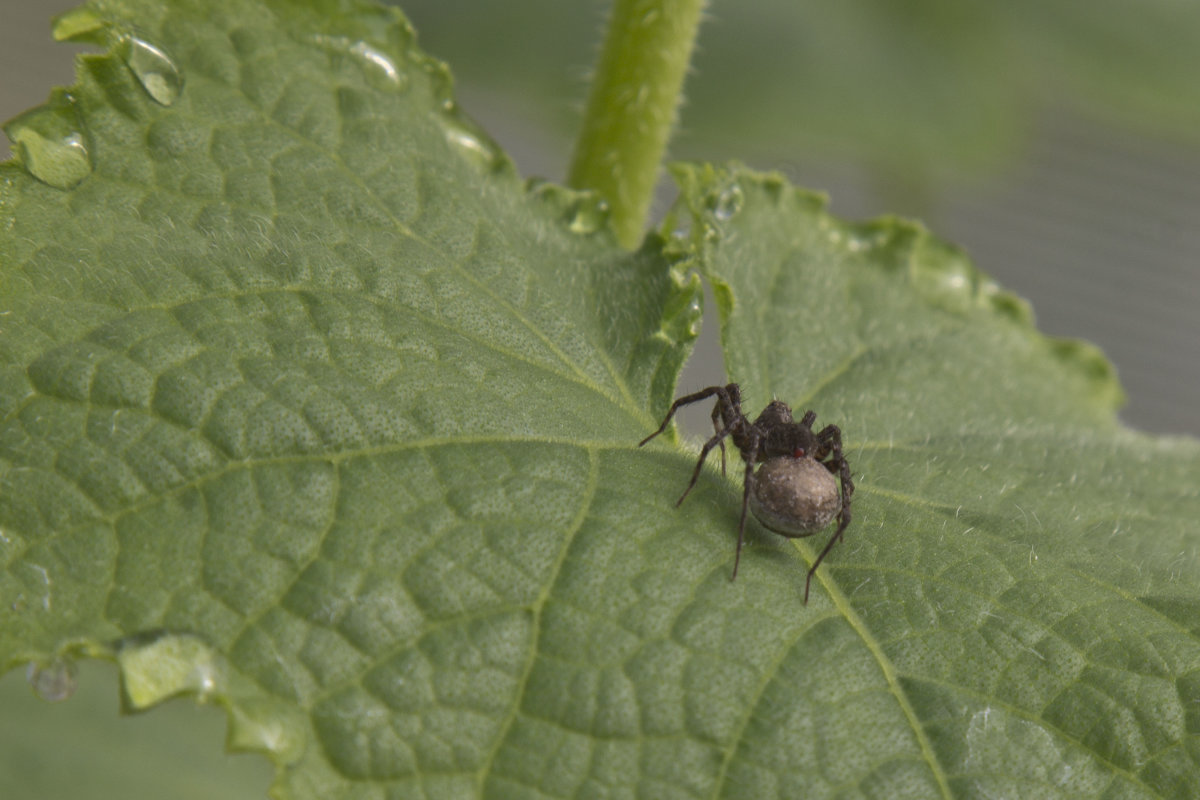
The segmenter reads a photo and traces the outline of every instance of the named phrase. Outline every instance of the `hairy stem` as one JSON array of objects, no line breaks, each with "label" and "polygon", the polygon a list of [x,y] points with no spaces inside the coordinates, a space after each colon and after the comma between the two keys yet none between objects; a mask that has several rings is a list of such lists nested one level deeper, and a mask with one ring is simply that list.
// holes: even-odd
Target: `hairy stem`
[{"label": "hairy stem", "polygon": [[681,97],[681,89],[701,17],[704,0],[615,0],[568,176],[569,186],[597,191],[609,202],[613,226],[622,245],[635,247],[642,234],[658,172]]}]

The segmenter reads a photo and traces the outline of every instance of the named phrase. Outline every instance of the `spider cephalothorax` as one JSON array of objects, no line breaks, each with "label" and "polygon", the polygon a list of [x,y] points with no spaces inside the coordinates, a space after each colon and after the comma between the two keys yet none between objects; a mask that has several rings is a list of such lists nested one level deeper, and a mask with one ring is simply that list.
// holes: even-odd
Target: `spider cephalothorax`
[{"label": "spider cephalothorax", "polygon": [[[704,444],[690,481],[676,505],[681,504],[696,483],[705,460],[714,447],[720,447],[723,473],[725,469],[725,438],[731,438],[745,465],[744,491],[732,579],[736,579],[748,508],[769,529],[788,538],[809,536],[824,528],[836,514],[839,526],[808,571],[804,599],[807,604],[812,575],[851,522],[851,498],[854,488],[848,464],[843,455],[840,429],[832,424],[814,433],[815,411],[807,411],[799,422],[794,420],[790,407],[778,400],[772,401],[752,423],[742,412],[740,390],[736,382],[721,386],[713,386],[675,400],[659,428],[640,442],[639,447],[664,431],[679,408],[714,396],[718,399],[712,413],[715,435]],[[833,475],[840,479],[840,499]]]}]

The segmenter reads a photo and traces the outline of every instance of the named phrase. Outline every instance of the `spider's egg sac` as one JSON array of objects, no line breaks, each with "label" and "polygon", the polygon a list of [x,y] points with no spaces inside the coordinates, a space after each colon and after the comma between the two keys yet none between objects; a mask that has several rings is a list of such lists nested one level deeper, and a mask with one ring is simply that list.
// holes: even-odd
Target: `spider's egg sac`
[{"label": "spider's egg sac", "polygon": [[783,456],[769,459],[760,466],[755,476],[755,485],[749,499],[750,508],[757,519],[770,530],[792,537],[809,535],[825,527],[839,511],[840,503],[837,481],[825,466],[811,458]]}]

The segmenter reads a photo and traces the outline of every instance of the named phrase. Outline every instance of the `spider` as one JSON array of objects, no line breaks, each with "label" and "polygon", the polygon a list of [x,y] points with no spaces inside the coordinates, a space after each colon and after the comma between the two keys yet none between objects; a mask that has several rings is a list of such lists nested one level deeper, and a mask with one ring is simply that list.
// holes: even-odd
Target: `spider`
[{"label": "spider", "polygon": [[[715,435],[704,444],[688,485],[676,504],[677,508],[696,484],[705,460],[713,449],[719,446],[725,474],[725,438],[731,438],[745,465],[744,489],[732,581],[737,577],[748,507],[767,528],[787,538],[807,537],[826,527],[836,513],[838,527],[807,573],[804,601],[807,605],[812,575],[851,522],[851,498],[854,488],[847,460],[843,456],[840,429],[832,424],[814,433],[815,412],[808,410],[799,422],[794,421],[790,407],[778,399],[771,402],[752,423],[742,412],[740,390],[736,382],[721,386],[713,386],[676,399],[658,429],[638,443],[640,447],[664,431],[679,408],[715,396],[717,400],[712,413]],[[833,476],[840,477],[840,500]],[[756,463],[763,465],[755,472]]]}]

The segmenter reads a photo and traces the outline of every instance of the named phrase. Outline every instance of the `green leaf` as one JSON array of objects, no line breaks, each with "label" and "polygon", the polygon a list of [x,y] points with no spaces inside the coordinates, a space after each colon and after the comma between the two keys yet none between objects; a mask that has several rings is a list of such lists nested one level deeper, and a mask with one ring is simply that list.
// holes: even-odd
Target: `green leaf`
[{"label": "green leaf", "polygon": [[[1200,447],[1192,440],[1153,439],[1116,427],[1112,412],[1121,395],[1110,367],[1089,345],[1044,339],[1031,328],[1024,304],[996,288],[957,252],[915,225],[892,220],[847,225],[826,215],[822,198],[792,189],[777,177],[706,167],[677,168],[691,218],[691,233],[721,308],[726,361],[750,408],[762,406],[775,394],[842,426],[858,487],[845,542],[817,573],[829,599],[806,610],[813,628],[781,652],[769,694],[759,697],[726,779],[748,796],[790,796],[853,785],[866,795],[1191,797],[1199,791],[1200,613]],[[821,544],[798,546],[809,561]]]},{"label": "green leaf", "polygon": [[[505,156],[453,106],[446,69],[413,47],[411,30],[398,14],[367,4],[94,4],[59,21],[59,34],[109,44],[110,52],[83,60],[77,85],[50,109],[15,120],[9,132],[72,137],[88,155],[89,174],[64,182],[50,165],[58,150],[25,150],[22,162],[2,165],[0,394],[0,665],[92,654],[121,664],[126,705],[136,709],[185,691],[229,708],[231,745],[270,752],[281,766],[280,791],[303,796],[356,782],[465,789],[483,782],[502,736],[510,730],[537,642],[544,598],[597,492],[602,456],[654,422],[646,409],[667,402],[699,313],[697,279],[672,276],[654,240],[641,253],[623,254],[608,232],[597,200],[548,186],[522,187]],[[154,90],[130,52],[158,52],[176,78],[179,94]]]},{"label": "green leaf", "polygon": [[[779,179],[735,169],[678,168],[683,197],[663,229],[633,255],[618,248],[594,199],[547,185],[523,186],[493,143],[453,107],[446,70],[414,47],[409,26],[394,12],[352,2],[121,1],[67,16],[56,30],[107,48],[82,62],[78,86],[13,124],[37,144],[0,173],[0,667],[92,656],[118,663],[126,707],[140,710],[181,692],[227,709],[230,746],[271,756],[278,797],[522,797],[580,795],[671,797],[1192,796],[1198,792],[1200,450],[1194,441],[1150,439],[1118,428],[1112,414],[1120,392],[1106,362],[1087,346],[1046,340],[1033,330],[1025,308],[922,229],[896,220],[849,226]],[[824,539],[782,541],[752,523],[737,582],[729,582],[740,488],[711,468],[678,510],[696,448],[634,445],[665,413],[700,313],[695,266],[713,282],[723,320],[727,364],[755,410],[774,394],[842,426],[855,479],[854,523],[819,571],[809,606],[801,605],[805,567]],[[89,171],[75,180],[81,148]]]}]

